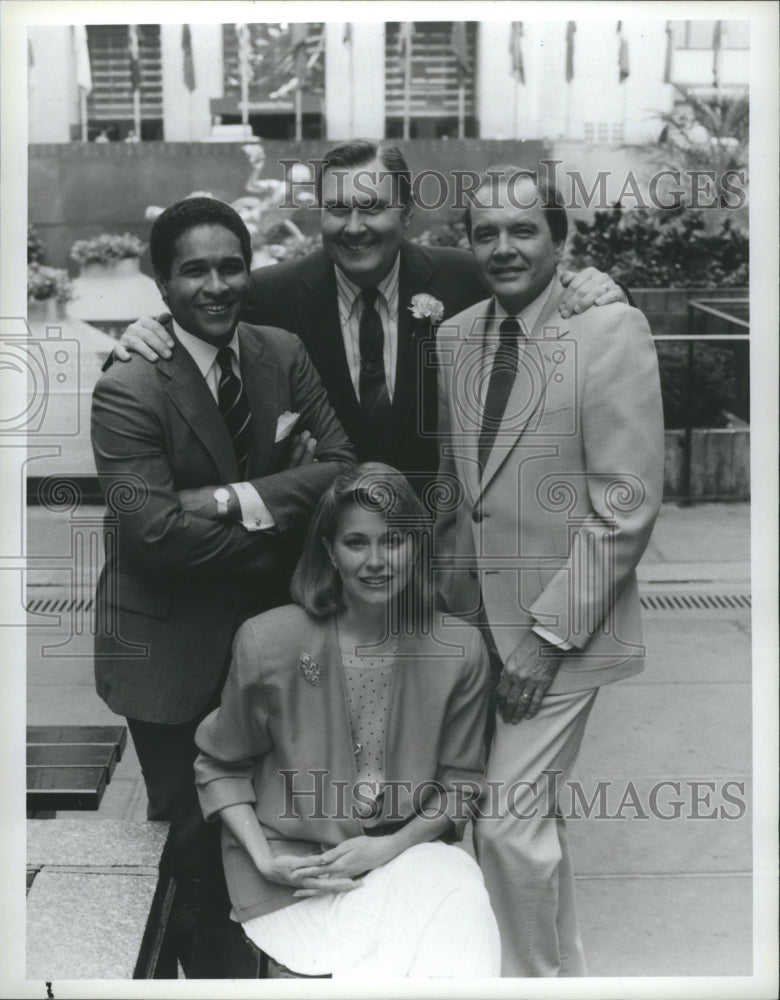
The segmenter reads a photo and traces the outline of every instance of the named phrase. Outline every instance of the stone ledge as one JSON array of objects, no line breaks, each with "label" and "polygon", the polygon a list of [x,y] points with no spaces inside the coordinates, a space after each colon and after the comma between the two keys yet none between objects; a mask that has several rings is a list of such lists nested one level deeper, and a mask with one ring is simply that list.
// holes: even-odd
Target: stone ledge
[{"label": "stone ledge", "polygon": [[38,874],[27,898],[27,978],[47,981],[67,979],[133,979],[158,882],[157,875],[133,877],[116,875],[62,873],[43,869]]},{"label": "stone ledge", "polygon": [[131,823],[109,820],[57,819],[53,820],[27,820],[27,863],[28,867],[59,866],[83,868],[139,867],[156,868],[159,864],[167,838],[168,823],[149,821],[139,823]]}]

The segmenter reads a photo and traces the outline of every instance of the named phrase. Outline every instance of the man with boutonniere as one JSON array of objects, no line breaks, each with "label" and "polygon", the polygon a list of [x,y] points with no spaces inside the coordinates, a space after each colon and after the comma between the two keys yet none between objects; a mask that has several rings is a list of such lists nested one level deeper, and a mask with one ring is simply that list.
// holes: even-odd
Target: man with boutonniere
[{"label": "man with boutonniere", "polygon": [[95,664],[97,691],[112,711],[126,717],[148,794],[148,817],[170,822],[171,863],[178,887],[175,917],[177,956],[187,977],[218,978],[225,974],[207,940],[217,941],[221,876],[218,844],[206,832],[194,786],[195,729],[217,704],[228,666],[232,635],[242,620],[274,605],[278,594],[277,572],[290,535],[304,525],[323,491],[354,455],[300,340],[283,330],[239,323],[249,285],[250,235],[237,213],[219,200],[197,197],[172,205],[153,223],[149,247],[157,284],[172,315],[166,331],[176,348],[154,366],[138,354],[127,365],[115,365],[99,379],[93,394],[92,439],[95,461],[107,507],[106,561],[97,586]]},{"label": "man with boutonniere", "polygon": [[[438,323],[486,297],[471,254],[463,249],[417,245],[406,237],[414,212],[411,171],[400,149],[391,143],[355,138],[325,152],[316,190],[323,246],[304,257],[252,271],[245,318],[252,323],[276,325],[299,336],[318,371],[337,416],[355,448],[359,461],[383,461],[406,473],[418,495],[435,477],[439,459],[436,435],[436,367],[426,355]],[[578,314],[591,306],[626,300],[623,290],[607,275],[589,267],[578,274],[563,274],[565,290],[560,309]],[[114,356],[125,361],[133,350],[151,361],[171,356],[173,340],[155,320],[144,317],[125,330]]]}]

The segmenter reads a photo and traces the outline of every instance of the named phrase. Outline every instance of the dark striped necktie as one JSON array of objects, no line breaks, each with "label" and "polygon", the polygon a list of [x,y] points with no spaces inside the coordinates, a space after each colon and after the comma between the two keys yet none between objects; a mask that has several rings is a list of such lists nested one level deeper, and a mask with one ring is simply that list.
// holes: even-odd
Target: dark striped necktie
[{"label": "dark striped necktie", "polygon": [[234,353],[231,347],[222,347],[217,354],[217,362],[220,368],[217,398],[218,405],[233,442],[240,474],[245,475],[251,443],[251,415],[247,398],[241,380],[235,373],[233,367]]},{"label": "dark striped necktie", "polygon": [[364,306],[359,325],[359,345],[360,359],[359,392],[361,410],[366,421],[369,438],[373,439],[376,431],[383,437],[387,430],[386,422],[392,407],[387,386],[384,363],[384,332],[380,316],[375,307],[375,301],[379,292],[375,287],[361,291]]},{"label": "dark striped necktie", "polygon": [[482,426],[479,441],[479,466],[484,470],[504,414],[518,369],[519,341],[522,334],[520,325],[515,317],[506,317],[499,327],[499,344],[494,356],[485,401]]}]

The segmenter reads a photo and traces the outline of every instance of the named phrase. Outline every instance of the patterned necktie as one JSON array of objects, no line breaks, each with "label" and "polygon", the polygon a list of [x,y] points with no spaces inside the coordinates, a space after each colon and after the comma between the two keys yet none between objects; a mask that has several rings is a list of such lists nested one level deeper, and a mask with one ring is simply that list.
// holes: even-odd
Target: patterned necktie
[{"label": "patterned necktie", "polygon": [[229,347],[222,347],[217,354],[217,362],[220,368],[217,398],[219,408],[231,436],[236,454],[240,474],[244,476],[251,443],[251,428],[250,423],[251,415],[247,398],[240,379],[233,370],[234,351]]},{"label": "patterned necktie", "polygon": [[513,317],[508,317],[502,321],[499,330],[499,344],[494,356],[485,402],[482,425],[480,433],[478,454],[480,467],[484,470],[504,414],[507,402],[518,370],[519,340],[521,333],[520,323]]},{"label": "patterned necktie", "polygon": [[386,422],[390,412],[391,404],[385,376],[384,359],[384,334],[381,319],[374,305],[378,292],[376,287],[362,290],[361,295],[364,306],[359,325],[359,346],[360,358],[359,391],[361,409],[367,423],[368,436],[373,440],[376,432],[383,438],[388,428]]}]

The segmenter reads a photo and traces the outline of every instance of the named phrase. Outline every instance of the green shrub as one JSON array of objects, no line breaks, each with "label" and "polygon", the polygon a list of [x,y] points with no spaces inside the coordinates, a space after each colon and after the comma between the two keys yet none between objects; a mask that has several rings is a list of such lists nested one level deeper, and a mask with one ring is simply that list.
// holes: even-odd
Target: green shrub
[{"label": "green shrub", "polygon": [[70,251],[70,257],[80,265],[92,263],[110,264],[122,259],[140,257],[145,247],[144,243],[135,235],[128,233],[122,234],[103,234],[74,242]]},{"label": "green shrub", "polygon": [[44,246],[40,236],[34,226],[29,223],[27,238],[27,264],[39,264],[43,263],[44,257]]},{"label": "green shrub", "polygon": [[595,212],[593,221],[574,220],[575,232],[571,235],[567,260],[572,269],[579,270],[589,265],[599,268],[630,288],[671,287],[675,288],[730,287],[746,287],[749,282],[749,243],[747,234],[725,217],[716,233],[706,233],[703,211],[687,209],[668,211],[645,209],[623,210],[619,205],[607,210]]},{"label": "green shrub", "polygon": [[465,249],[471,249],[463,221],[438,225],[432,230],[426,230],[417,236],[412,238],[412,242],[422,245],[434,246],[453,247]]}]

